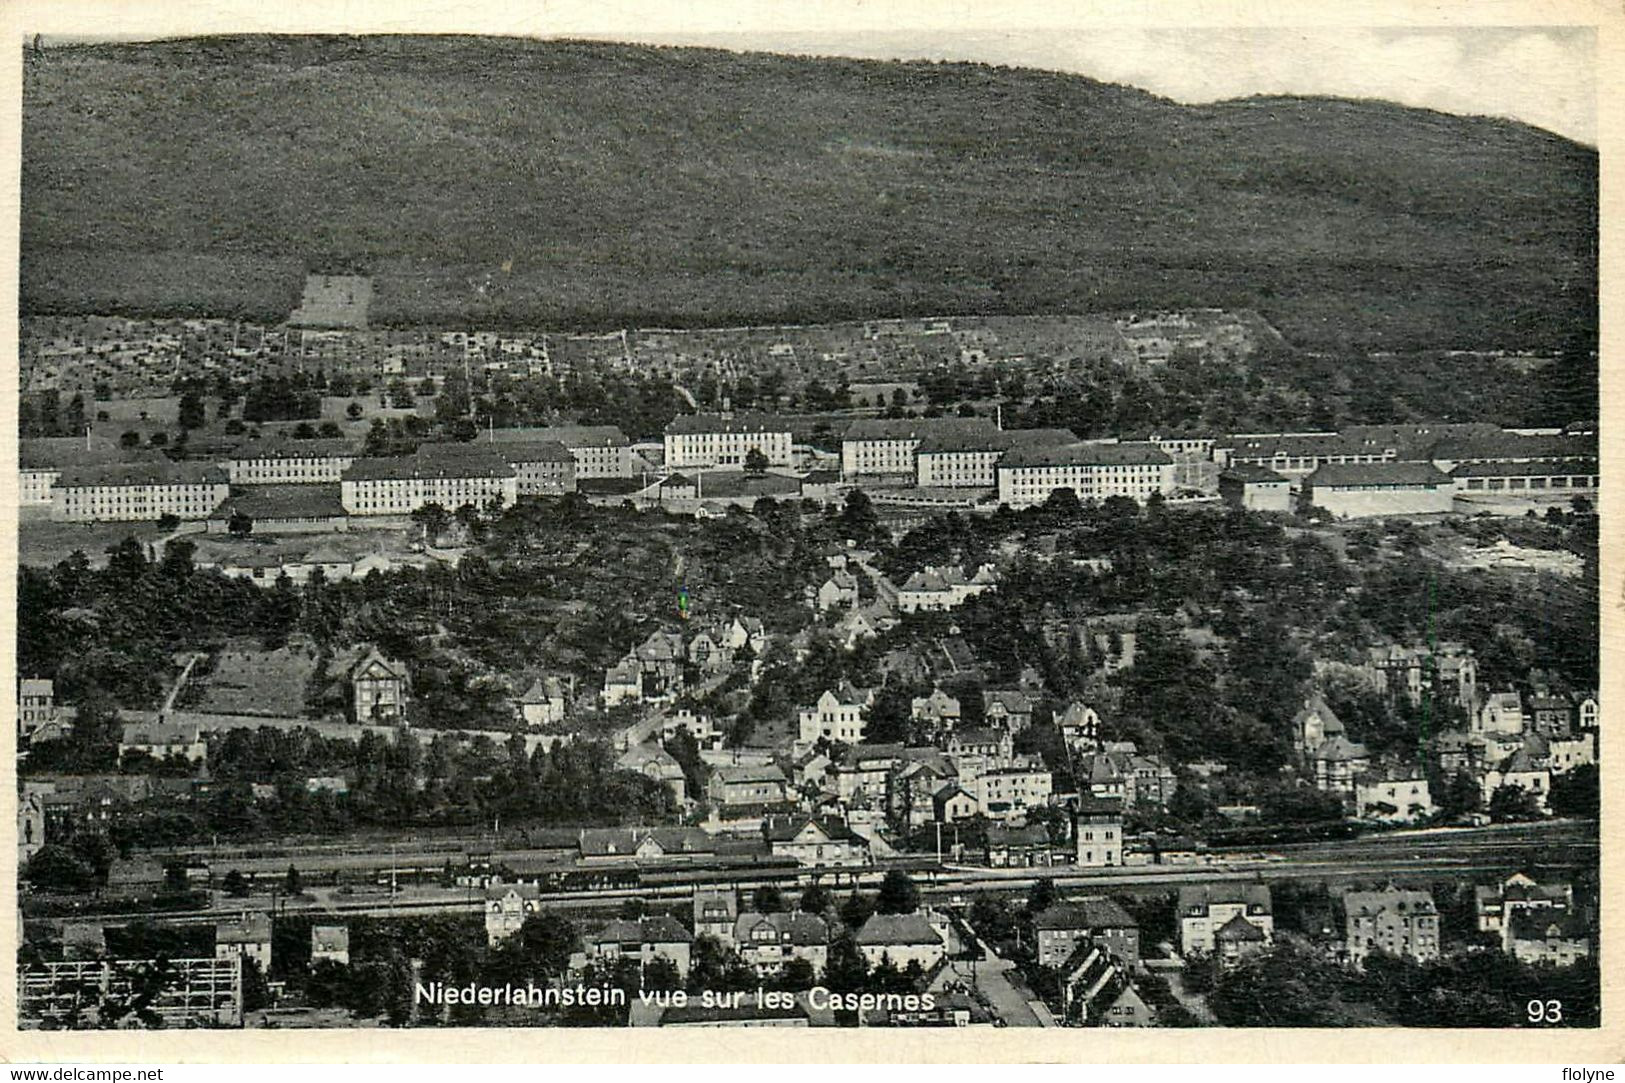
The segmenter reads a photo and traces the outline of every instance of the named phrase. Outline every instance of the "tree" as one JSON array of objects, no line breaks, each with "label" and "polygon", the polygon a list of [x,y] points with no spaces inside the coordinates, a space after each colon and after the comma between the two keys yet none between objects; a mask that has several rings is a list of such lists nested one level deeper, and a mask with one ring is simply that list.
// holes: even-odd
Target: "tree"
[{"label": "tree", "polygon": [[1600,813],[1600,781],[1599,768],[1594,764],[1586,764],[1553,776],[1548,802],[1554,814],[1576,818],[1597,819]]},{"label": "tree", "polygon": [[251,889],[247,878],[238,870],[232,869],[225,875],[222,885],[225,893],[233,897],[243,897],[250,894]]},{"label": "tree", "polygon": [[127,449],[131,449],[137,447],[141,441],[140,433],[133,431],[126,431],[121,434],[119,441],[120,446]]},{"label": "tree", "polygon": [[767,456],[758,448],[753,446],[749,450],[745,458],[745,468],[748,472],[758,474],[765,473],[771,464]]},{"label": "tree", "polygon": [[178,530],[181,525],[181,521],[178,516],[166,512],[157,519],[157,526],[159,530],[166,532],[172,532]]},{"label": "tree", "polygon": [[1501,785],[1492,794],[1487,810],[1493,821],[1498,823],[1528,821],[1541,818],[1541,811],[1534,795],[1522,787],[1511,785]]},{"label": "tree", "polygon": [[168,436],[166,432],[160,430],[150,434],[148,441],[149,445],[154,448],[159,448],[167,446],[168,442]]},{"label": "tree", "polygon": [[228,533],[235,537],[242,538],[249,536],[253,529],[253,519],[245,514],[234,511],[228,521]]},{"label": "tree", "polygon": [[304,888],[301,875],[295,866],[290,864],[285,877],[284,886],[285,893],[290,897],[302,895]]},{"label": "tree", "polygon": [[301,421],[294,429],[292,433],[293,439],[300,440],[305,440],[314,439],[317,434],[317,430],[307,421]]},{"label": "tree", "polygon": [[180,397],[179,406],[178,423],[183,430],[190,430],[203,427],[206,421],[205,406],[202,398],[194,392],[189,391]]},{"label": "tree", "polygon": [[869,968],[866,958],[849,930],[844,930],[833,939],[828,950],[824,975],[824,984],[830,989],[837,992],[849,992],[863,989],[867,981]]},{"label": "tree", "polygon": [[815,883],[809,886],[803,890],[798,901],[798,908],[803,912],[820,915],[828,911],[833,901],[831,894],[827,888]]},{"label": "tree", "polygon": [[321,438],[328,439],[334,439],[341,438],[343,434],[341,428],[336,422],[330,420],[322,422],[319,428],[318,433]]},{"label": "tree", "polygon": [[1056,903],[1056,892],[1053,880],[1046,878],[1036,879],[1029,892],[1027,900],[1027,910],[1029,914],[1036,915],[1048,909]]},{"label": "tree", "polygon": [[89,864],[68,847],[60,844],[46,844],[30,858],[23,873],[28,882],[40,890],[48,892],[75,893],[90,891],[96,886],[94,873]]},{"label": "tree", "polygon": [[876,912],[883,914],[907,914],[916,912],[921,904],[918,888],[907,874],[900,869],[893,869],[888,872],[883,880],[876,902]]},{"label": "tree", "polygon": [[580,949],[580,936],[574,924],[560,914],[544,910],[527,917],[516,938],[518,955],[524,963],[548,976],[556,976],[565,972],[572,954]]},{"label": "tree", "polygon": [[346,415],[351,421],[360,420],[364,415],[364,409],[360,402],[351,402],[346,409]]},{"label": "tree", "polygon": [[862,927],[875,910],[874,901],[854,890],[840,907],[840,919],[847,928],[855,930]]},{"label": "tree", "polygon": [[784,910],[784,904],[781,892],[778,887],[770,884],[757,888],[752,895],[755,908],[758,912],[767,914],[780,912]]}]

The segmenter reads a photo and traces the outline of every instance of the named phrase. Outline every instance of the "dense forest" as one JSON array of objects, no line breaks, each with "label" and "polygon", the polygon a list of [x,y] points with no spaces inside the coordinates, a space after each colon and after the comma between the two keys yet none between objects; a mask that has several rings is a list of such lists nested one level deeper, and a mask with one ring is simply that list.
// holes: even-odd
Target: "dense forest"
[{"label": "dense forest", "polygon": [[284,318],[296,306],[305,270],[364,272],[374,277],[373,323],[400,326],[704,326],[935,314],[1079,312],[1210,307],[1256,309],[1298,345],[1397,349],[1594,347],[1597,280],[1597,157],[1594,150],[1513,122],[1442,115],[1375,102],[1272,98],[1193,107],[1077,76],[961,63],[877,62],[517,39],[265,36],[51,47],[26,58],[23,97],[21,303],[25,313],[111,312]]}]

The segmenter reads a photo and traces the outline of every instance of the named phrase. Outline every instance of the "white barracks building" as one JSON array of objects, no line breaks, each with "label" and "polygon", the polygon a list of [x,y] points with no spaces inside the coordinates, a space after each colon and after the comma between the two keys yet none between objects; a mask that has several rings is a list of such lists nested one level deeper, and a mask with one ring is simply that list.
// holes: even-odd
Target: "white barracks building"
[{"label": "white barracks building", "polygon": [[518,473],[491,445],[425,444],[412,456],[393,458],[358,458],[342,476],[341,498],[344,509],[352,515],[406,515],[433,502],[451,512],[465,504],[480,505],[499,499],[506,508],[517,503]]},{"label": "white barracks building", "polygon": [[151,521],[168,514],[184,520],[204,520],[230,494],[226,471],[206,463],[153,461],[64,468],[51,489],[51,519],[61,521]]},{"label": "white barracks building", "polygon": [[347,441],[338,439],[276,440],[246,442],[235,450],[225,464],[231,484],[329,484],[339,482],[356,457],[355,448]]},{"label": "white barracks building", "polygon": [[1154,493],[1165,493],[1173,489],[1173,457],[1152,443],[1079,443],[1067,445],[1015,447],[1004,455],[997,467],[999,501],[1016,509],[1042,503],[1059,489],[1071,489],[1081,501],[1100,500],[1121,495],[1143,503]]},{"label": "white barracks building", "polygon": [[792,434],[788,426],[779,420],[765,415],[743,414],[730,417],[711,414],[696,414],[676,417],[664,430],[665,464],[667,468],[743,467],[750,450],[759,450],[772,466],[787,467],[793,464]]}]

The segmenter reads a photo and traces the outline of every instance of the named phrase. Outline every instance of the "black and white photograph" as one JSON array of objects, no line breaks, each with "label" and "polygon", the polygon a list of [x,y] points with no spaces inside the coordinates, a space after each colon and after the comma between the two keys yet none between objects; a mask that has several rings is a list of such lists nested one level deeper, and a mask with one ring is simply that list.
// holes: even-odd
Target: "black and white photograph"
[{"label": "black and white photograph", "polygon": [[1589,1031],[1602,1027],[1602,777],[1599,25],[967,25],[782,27],[745,19],[703,31],[657,22],[620,33],[62,33],[45,21],[10,42],[20,56],[14,620],[16,854],[14,1026],[26,1031],[628,1028],[823,1028],[919,1051],[933,1037],[894,1028],[1156,1031],[1170,1052],[1197,1031],[1260,1028]]}]

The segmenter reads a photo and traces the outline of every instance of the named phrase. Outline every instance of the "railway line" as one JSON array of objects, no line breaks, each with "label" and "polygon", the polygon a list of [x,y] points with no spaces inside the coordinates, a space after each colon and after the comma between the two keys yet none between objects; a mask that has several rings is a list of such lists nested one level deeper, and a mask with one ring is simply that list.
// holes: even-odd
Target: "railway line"
[{"label": "railway line", "polygon": [[[1486,879],[1526,865],[1596,866],[1599,848],[1595,824],[1578,820],[1495,827],[1392,832],[1356,839],[1277,846],[1268,852],[1238,851],[1210,855],[1204,863],[1083,868],[1073,866],[1003,869],[947,863],[917,856],[860,867],[805,868],[781,861],[703,861],[659,866],[611,865],[596,867],[569,862],[558,849],[488,850],[493,868],[537,862],[541,870],[524,876],[540,881],[546,906],[568,910],[610,909],[626,898],[682,899],[703,888],[749,889],[769,885],[793,890],[816,882],[835,889],[874,888],[891,868],[907,868],[927,896],[947,900],[977,892],[1024,892],[1038,879],[1050,879],[1062,890],[1130,892],[1165,891],[1192,884],[1240,880],[1288,881],[1421,880],[1441,877]],[[328,847],[261,857],[211,855],[212,870],[281,874],[292,859],[309,882],[333,873],[334,884],[311,899],[281,900],[280,909],[286,913],[386,915],[480,912],[484,897],[478,888],[413,886],[415,874],[432,872],[436,877],[469,853],[434,846],[408,853],[346,852]],[[208,921],[251,904],[251,900],[221,898],[213,909],[184,912],[106,915],[125,922],[143,917],[171,922]]]}]

